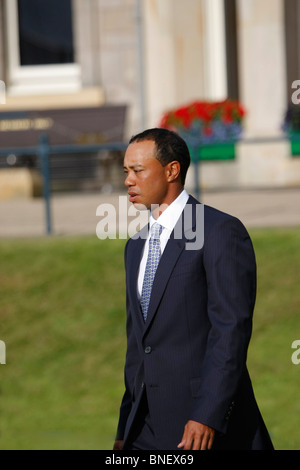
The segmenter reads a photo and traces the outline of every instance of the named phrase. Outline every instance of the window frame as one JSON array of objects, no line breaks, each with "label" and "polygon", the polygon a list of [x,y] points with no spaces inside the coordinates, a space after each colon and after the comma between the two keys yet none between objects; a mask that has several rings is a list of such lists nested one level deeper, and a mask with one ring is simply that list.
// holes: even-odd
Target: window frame
[{"label": "window frame", "polygon": [[73,63],[65,64],[22,66],[20,62],[19,39],[18,8],[17,0],[5,0],[5,18],[7,27],[6,30],[7,48],[6,52],[7,56],[7,92],[11,95],[33,95],[59,93],[73,93],[81,90],[82,86],[81,77],[81,66],[75,62]]}]

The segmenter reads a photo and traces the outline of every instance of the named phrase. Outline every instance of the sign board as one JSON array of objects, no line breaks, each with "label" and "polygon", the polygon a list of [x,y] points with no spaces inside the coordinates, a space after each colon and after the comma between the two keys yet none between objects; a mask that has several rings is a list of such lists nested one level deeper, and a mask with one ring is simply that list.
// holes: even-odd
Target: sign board
[{"label": "sign board", "polygon": [[38,144],[41,133],[47,133],[50,145],[79,144],[96,144],[100,143],[122,141],[124,137],[124,129],[126,113],[126,105],[105,105],[100,107],[96,107],[69,109],[19,111],[5,112],[0,112],[0,148],[35,146]]}]

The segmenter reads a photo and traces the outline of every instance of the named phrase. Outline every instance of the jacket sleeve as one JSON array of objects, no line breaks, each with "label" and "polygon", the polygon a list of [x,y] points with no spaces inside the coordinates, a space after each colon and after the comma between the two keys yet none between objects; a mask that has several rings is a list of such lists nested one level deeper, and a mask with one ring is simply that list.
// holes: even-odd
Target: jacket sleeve
[{"label": "jacket sleeve", "polygon": [[211,326],[209,333],[198,393],[194,400],[194,404],[191,419],[210,426],[222,433],[226,432],[228,421],[228,412],[233,406],[241,378],[245,372],[248,347],[252,331],[252,319],[256,293],[256,264],[254,252],[250,238],[242,223],[237,219],[230,217],[211,229],[206,237],[204,247],[204,263],[206,272],[208,297],[207,312]]}]

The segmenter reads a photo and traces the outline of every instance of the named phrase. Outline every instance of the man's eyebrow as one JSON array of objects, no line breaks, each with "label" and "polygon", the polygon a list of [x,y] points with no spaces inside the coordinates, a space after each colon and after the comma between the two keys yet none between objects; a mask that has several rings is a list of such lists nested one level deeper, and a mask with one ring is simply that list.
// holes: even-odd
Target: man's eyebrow
[{"label": "man's eyebrow", "polygon": [[128,168],[130,169],[143,168],[143,165],[141,164],[132,164],[134,165],[130,165],[128,166],[124,165],[124,169],[128,169]]}]

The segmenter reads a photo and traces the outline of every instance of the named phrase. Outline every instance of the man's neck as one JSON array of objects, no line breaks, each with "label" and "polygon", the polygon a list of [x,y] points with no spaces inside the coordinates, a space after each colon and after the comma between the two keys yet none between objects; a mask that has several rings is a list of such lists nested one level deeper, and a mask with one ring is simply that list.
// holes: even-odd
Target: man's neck
[{"label": "man's neck", "polygon": [[168,194],[164,201],[160,204],[153,208],[152,206],[151,211],[151,213],[153,217],[153,218],[157,220],[160,215],[178,198],[184,189],[184,187],[183,186],[179,186],[170,194]]}]

